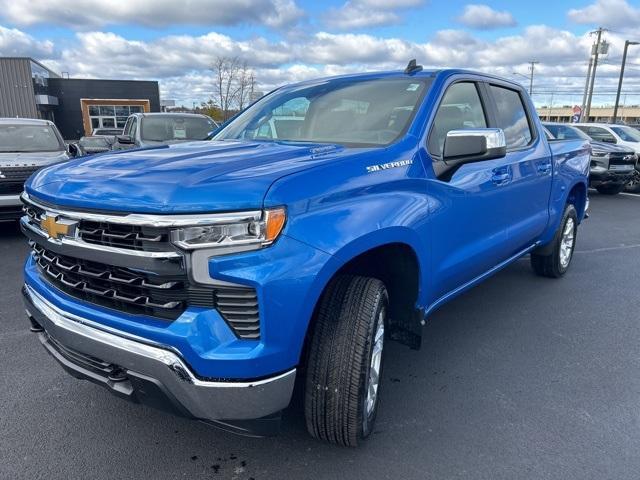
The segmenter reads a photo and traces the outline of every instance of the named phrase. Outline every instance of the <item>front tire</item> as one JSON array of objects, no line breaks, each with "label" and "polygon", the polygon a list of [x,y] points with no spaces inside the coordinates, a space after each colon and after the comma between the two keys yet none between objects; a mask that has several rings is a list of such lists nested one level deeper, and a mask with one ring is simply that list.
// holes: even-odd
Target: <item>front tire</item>
[{"label": "front tire", "polygon": [[386,318],[388,309],[388,295],[384,285],[379,279],[347,275],[343,275],[333,281],[321,299],[309,348],[304,402],[307,428],[310,434],[316,438],[343,446],[355,446],[373,432],[379,401],[379,394],[382,376]]},{"label": "front tire", "polygon": [[559,228],[551,244],[545,249],[544,253],[531,252],[531,265],[535,273],[540,276],[554,278],[558,278],[564,275],[568,269],[574,253],[577,231],[578,222],[576,209],[573,205],[568,204],[565,209]]}]

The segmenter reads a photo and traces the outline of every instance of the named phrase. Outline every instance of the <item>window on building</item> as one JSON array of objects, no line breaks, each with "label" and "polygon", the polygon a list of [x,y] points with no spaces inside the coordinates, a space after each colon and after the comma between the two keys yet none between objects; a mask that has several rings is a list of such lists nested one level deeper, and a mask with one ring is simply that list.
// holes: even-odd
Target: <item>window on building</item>
[{"label": "window on building", "polygon": [[129,115],[136,113],[142,113],[144,108],[140,105],[89,105],[89,115],[92,129],[99,128],[124,128]]}]

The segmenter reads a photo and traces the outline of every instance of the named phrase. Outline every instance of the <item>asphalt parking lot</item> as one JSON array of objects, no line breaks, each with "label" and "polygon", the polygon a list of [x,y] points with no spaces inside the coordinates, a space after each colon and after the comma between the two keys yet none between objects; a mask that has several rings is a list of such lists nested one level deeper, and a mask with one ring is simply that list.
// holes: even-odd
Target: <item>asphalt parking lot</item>
[{"label": "asphalt parking lot", "polygon": [[604,197],[591,192],[591,218],[582,225],[571,270],[563,280],[535,278],[525,258],[435,313],[426,327],[423,349],[417,352],[393,343],[387,354],[384,391],[375,435],[360,449],[345,449],[322,444],[308,437],[299,406],[286,411],[281,436],[265,439],[243,438],[114,398],[98,386],[70,378],[46,353],[29,331],[20,300],[21,265],[28,246],[13,224],[0,224],[0,363],[0,479],[226,478],[253,479],[305,478],[420,479],[637,479],[640,475],[640,231],[640,196]]}]

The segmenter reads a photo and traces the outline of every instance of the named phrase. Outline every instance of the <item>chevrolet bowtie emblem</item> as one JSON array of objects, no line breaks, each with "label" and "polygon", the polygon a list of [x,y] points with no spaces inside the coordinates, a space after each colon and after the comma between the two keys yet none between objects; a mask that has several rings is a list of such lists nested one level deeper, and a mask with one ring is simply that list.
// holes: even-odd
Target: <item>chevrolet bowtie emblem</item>
[{"label": "chevrolet bowtie emblem", "polygon": [[71,235],[76,222],[67,220],[62,220],[55,216],[45,215],[40,224],[42,229],[52,238],[59,239],[62,237]]}]

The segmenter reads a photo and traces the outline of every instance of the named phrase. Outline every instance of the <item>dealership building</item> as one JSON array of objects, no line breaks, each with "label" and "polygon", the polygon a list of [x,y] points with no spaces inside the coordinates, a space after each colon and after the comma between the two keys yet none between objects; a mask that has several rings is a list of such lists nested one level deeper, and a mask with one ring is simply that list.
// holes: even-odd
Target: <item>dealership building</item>
[{"label": "dealership building", "polygon": [[160,103],[158,82],[153,81],[83,79],[67,78],[51,70],[34,59],[25,57],[0,57],[0,117],[38,118],[51,120],[55,123],[65,139],[70,140],[91,134],[92,130],[99,127],[122,128],[129,114],[140,112],[160,112]]}]

